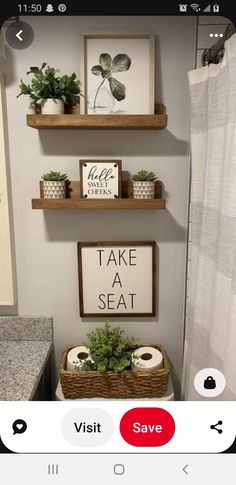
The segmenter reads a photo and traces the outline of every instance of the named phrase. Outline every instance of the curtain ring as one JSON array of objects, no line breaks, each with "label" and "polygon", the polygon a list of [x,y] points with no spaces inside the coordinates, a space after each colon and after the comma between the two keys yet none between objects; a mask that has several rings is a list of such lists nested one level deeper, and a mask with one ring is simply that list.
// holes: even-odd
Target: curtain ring
[{"label": "curtain ring", "polygon": [[228,24],[225,31],[225,40],[228,40],[229,38],[229,30],[230,24]]},{"label": "curtain ring", "polygon": [[212,49],[211,46],[208,50],[208,57],[207,61],[208,67],[210,65],[211,57],[211,53]]},{"label": "curtain ring", "polygon": [[208,65],[209,55],[209,49],[205,49],[203,52],[201,60],[202,64],[202,66],[204,66]]}]

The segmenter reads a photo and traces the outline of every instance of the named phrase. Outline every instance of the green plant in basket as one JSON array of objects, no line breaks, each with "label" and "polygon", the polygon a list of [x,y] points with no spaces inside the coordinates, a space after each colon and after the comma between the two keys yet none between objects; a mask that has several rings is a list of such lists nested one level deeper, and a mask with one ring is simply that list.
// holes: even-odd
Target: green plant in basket
[{"label": "green plant in basket", "polygon": [[90,355],[94,362],[86,361],[83,365],[82,370],[97,370],[103,373],[110,370],[117,372],[121,372],[126,369],[131,367],[132,359],[132,349],[135,339],[126,337],[123,336],[124,332],[120,327],[111,327],[109,321],[105,321],[104,326],[96,329],[87,334],[88,340],[86,344],[90,349]]}]

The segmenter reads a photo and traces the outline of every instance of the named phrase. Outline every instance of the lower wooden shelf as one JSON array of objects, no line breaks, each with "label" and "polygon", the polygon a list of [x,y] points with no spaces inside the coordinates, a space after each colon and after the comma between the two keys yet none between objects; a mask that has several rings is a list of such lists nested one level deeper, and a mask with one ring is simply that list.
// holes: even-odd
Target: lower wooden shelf
[{"label": "lower wooden shelf", "polygon": [[165,209],[165,199],[134,199],[130,198],[110,199],[83,199],[69,198],[54,200],[56,199],[50,199],[41,198],[37,199],[32,199],[32,209],[55,210],[75,209],[84,210],[156,210]]},{"label": "lower wooden shelf", "polygon": [[88,210],[156,210],[165,209],[166,200],[162,198],[162,190],[163,192],[162,182],[158,180],[155,183],[155,199],[133,199],[133,191],[132,182],[128,181],[122,181],[121,188],[122,198],[112,199],[94,199],[82,198],[80,195],[80,181],[67,181],[66,192],[67,197],[64,199],[49,199],[43,198],[43,184],[41,180],[40,185],[40,198],[36,198],[32,199],[32,209],[51,210],[63,210],[67,209]]}]

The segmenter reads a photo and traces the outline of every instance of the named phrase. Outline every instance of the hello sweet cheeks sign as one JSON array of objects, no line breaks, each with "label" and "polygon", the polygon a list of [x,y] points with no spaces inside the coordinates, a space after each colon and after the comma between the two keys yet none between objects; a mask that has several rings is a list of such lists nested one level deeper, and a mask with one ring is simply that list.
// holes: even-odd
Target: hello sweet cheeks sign
[{"label": "hello sweet cheeks sign", "polygon": [[78,243],[78,262],[79,284],[80,306],[80,314],[82,317],[93,316],[154,316],[156,313],[156,243],[152,241],[150,242],[111,242],[89,243]]},{"label": "hello sweet cheeks sign", "polygon": [[121,172],[122,160],[80,160],[80,178],[81,196],[85,198],[100,199],[108,199],[121,197]]}]

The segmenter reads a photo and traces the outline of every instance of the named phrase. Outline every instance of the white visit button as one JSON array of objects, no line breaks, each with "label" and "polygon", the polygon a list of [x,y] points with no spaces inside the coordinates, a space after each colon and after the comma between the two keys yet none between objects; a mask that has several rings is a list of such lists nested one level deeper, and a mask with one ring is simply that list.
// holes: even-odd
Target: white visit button
[{"label": "white visit button", "polygon": [[67,413],[62,422],[62,431],[64,438],[74,446],[84,447],[94,447],[104,445],[112,437],[114,426],[111,416],[104,410],[97,408],[90,409],[82,408],[76,408]]}]

